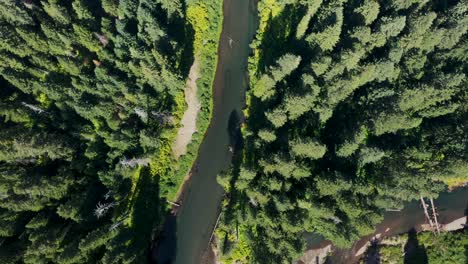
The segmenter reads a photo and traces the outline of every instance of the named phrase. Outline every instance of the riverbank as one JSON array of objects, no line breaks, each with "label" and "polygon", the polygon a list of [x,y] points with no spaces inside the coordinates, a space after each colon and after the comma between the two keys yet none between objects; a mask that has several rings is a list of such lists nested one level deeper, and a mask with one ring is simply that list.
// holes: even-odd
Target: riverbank
[{"label": "riverbank", "polygon": [[187,17],[194,31],[194,49],[195,59],[190,72],[191,74],[187,83],[195,89],[190,89],[190,101],[192,105],[188,105],[186,112],[187,114],[186,123],[182,117],[181,125],[186,129],[177,131],[181,136],[180,140],[175,139],[172,146],[172,154],[174,158],[173,170],[168,176],[167,180],[172,182],[171,188],[167,190],[167,200],[181,202],[184,187],[189,180],[191,173],[196,167],[196,161],[199,149],[209,125],[213,110],[213,94],[212,87],[215,76],[217,61],[218,41],[221,33],[222,17],[221,0],[207,4],[202,1],[195,1],[189,4],[187,8]]},{"label": "riverbank", "polygon": [[[156,229],[157,234],[153,234],[156,240],[152,241],[150,258],[155,263],[165,263],[174,259],[176,250],[177,217],[175,215],[181,208],[183,196],[193,173],[196,169],[197,154],[208,129],[213,110],[213,94],[212,85],[214,81],[218,56],[217,56],[222,17],[221,1],[212,1],[209,5],[200,0],[196,0],[189,3],[186,10],[186,16],[192,29],[194,45],[193,50],[194,60],[186,86],[191,94],[179,97],[178,105],[185,105],[183,101],[187,97],[187,106],[184,113],[189,112],[187,116],[187,123],[181,121],[181,127],[190,122],[185,132],[178,130],[185,138],[180,146],[174,146],[177,139],[175,134],[169,144],[171,160],[166,164],[172,168],[160,181],[170,183],[170,187],[163,190],[161,195],[167,202],[165,208],[170,210],[161,226]],[[194,104],[190,109],[190,103]]]},{"label": "riverbank", "polygon": [[[373,244],[384,245],[394,245],[402,243],[397,243],[391,238],[393,237],[383,236],[380,233],[375,235],[363,246],[359,249],[355,255],[355,257],[362,257],[369,249]],[[445,224],[441,224],[440,227],[441,232],[450,232],[460,230],[464,228],[464,226],[467,222],[467,217],[465,216],[454,220],[449,223]],[[429,228],[427,224],[423,224],[415,227],[415,232],[435,232]]]},{"label": "riverbank", "polygon": [[[198,149],[191,152],[190,148],[196,144],[189,143],[187,154],[179,158],[194,161],[194,165],[182,162],[177,163],[187,167],[177,169],[178,188],[179,192],[174,192],[172,197],[183,203],[177,209],[177,217],[167,222],[160,245],[161,250],[153,251],[154,259],[159,259],[158,254],[171,255],[161,258],[171,263],[190,264],[198,264],[209,243],[210,237],[218,215],[219,206],[224,193],[216,180],[217,175],[229,166],[232,158],[230,133],[228,131],[228,123],[231,118],[242,111],[244,104],[244,92],[248,82],[244,75],[247,70],[247,60],[250,50],[249,43],[253,34],[245,34],[254,32],[255,26],[250,15],[250,0],[239,1],[225,0],[222,5],[223,13],[223,23],[222,32],[216,42],[219,43],[217,55],[216,66],[210,69],[216,69],[212,92],[212,99],[201,96],[201,114],[207,105],[212,105],[213,109],[211,119],[200,118],[203,125],[209,126],[205,134],[195,133],[192,142],[203,139]],[[213,8],[203,4],[189,12],[197,26],[202,29],[209,25],[204,24],[204,18],[208,12],[213,12]],[[203,37],[195,35],[195,42],[201,44],[208,44]],[[198,86],[206,76],[202,68],[200,72],[201,77],[197,84]],[[174,252],[170,252],[163,250],[169,248]],[[199,65],[203,65],[202,60]]]},{"label": "riverbank", "polygon": [[[407,240],[408,240],[404,233],[390,236],[380,233],[374,235],[362,246],[356,252],[351,258],[347,258],[347,263],[357,263],[364,260],[364,258],[375,258],[376,256],[375,252],[368,252],[374,247],[399,247],[403,255],[404,253],[404,246]],[[333,254],[334,248],[330,242],[327,242],[325,246],[317,248],[311,248],[306,251],[300,259],[295,262],[295,264],[322,264],[326,262],[328,256]],[[456,219],[449,223],[440,226],[442,233],[458,231],[463,229],[467,222],[467,217],[463,215],[463,217]],[[418,233],[422,233],[427,232],[431,233],[433,232],[427,229],[426,224],[424,224],[415,227],[415,231],[419,230]],[[391,230],[387,228],[386,232],[390,232]],[[372,261],[368,263],[376,263]]]},{"label": "riverbank", "polygon": [[434,233],[430,231],[417,232],[412,230],[405,234],[390,237],[373,241],[361,257],[359,263],[450,263],[467,263],[468,257],[465,252],[468,245],[468,230],[461,230],[459,229],[448,232]]},{"label": "riverbank", "polygon": [[[329,258],[332,263],[356,263],[363,257],[370,246],[377,241],[386,241],[390,237],[399,236],[406,233],[413,228],[417,232],[427,231],[427,226],[424,214],[419,201],[415,201],[407,204],[403,210],[386,213],[382,222],[376,226],[375,231],[372,235],[366,236],[355,242],[351,248],[347,249],[338,249],[332,246],[332,251]],[[463,228],[462,224],[466,219],[465,210],[468,204],[468,188],[460,188],[440,194],[438,199],[434,200],[438,209],[441,226],[441,230],[450,231],[455,231]],[[307,259],[312,255],[325,250],[332,242],[320,239],[315,239],[309,245],[303,256],[299,260]],[[304,264],[308,264],[311,262],[304,262]]]},{"label": "riverbank", "polygon": [[191,142],[192,136],[196,131],[196,123],[197,117],[201,107],[197,93],[198,89],[196,81],[200,78],[199,67],[199,62],[197,56],[195,56],[194,62],[190,69],[188,78],[184,92],[185,100],[187,107],[185,112],[180,123],[180,127],[178,131],[177,136],[173,144],[172,149],[174,155],[177,160],[181,155],[186,154],[187,150],[187,145]]}]

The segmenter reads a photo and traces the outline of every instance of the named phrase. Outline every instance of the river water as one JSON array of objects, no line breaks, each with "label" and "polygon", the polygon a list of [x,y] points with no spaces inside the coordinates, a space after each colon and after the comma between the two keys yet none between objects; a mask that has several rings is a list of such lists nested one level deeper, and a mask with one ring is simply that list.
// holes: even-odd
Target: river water
[{"label": "river water", "polygon": [[[371,235],[363,237],[358,241],[349,249],[335,249],[329,259],[329,263],[337,264],[344,263],[350,264],[357,263],[359,258],[356,254],[374,235],[379,234],[386,237],[405,233],[414,228],[419,231],[421,225],[426,223],[426,221],[420,201],[414,201],[407,204],[403,210],[397,212],[393,211],[386,212],[384,215],[384,220],[376,226],[375,232]],[[441,193],[438,198],[433,201],[437,210],[439,223],[446,224],[452,221],[467,215],[468,211],[468,187],[455,189],[454,191]],[[322,248],[332,243],[322,239],[320,236],[310,234],[305,236],[310,249]]]},{"label": "river water", "polygon": [[213,87],[213,115],[208,129],[199,150],[195,167],[197,167],[186,187],[182,198],[183,202],[177,217],[170,217],[167,221],[162,240],[157,250],[153,253],[159,264],[199,264],[203,253],[208,247],[209,241],[219,212],[223,191],[216,181],[216,176],[223,170],[228,168],[231,162],[232,154],[229,148],[230,137],[228,131],[228,121],[232,112],[236,111],[239,115],[245,103],[245,91],[248,85],[247,64],[250,51],[249,45],[256,31],[256,7],[255,0],[223,0],[223,25],[218,48],[218,62]]}]

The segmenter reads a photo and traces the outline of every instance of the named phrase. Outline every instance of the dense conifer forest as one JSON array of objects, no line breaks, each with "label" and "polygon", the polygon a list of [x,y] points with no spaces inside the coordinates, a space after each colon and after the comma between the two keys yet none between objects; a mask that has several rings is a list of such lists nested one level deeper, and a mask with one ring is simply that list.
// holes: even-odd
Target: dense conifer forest
[{"label": "dense conifer forest", "polygon": [[[250,82],[243,118],[236,116],[227,128],[232,138],[233,161],[230,170],[219,175],[218,181],[226,191],[216,235],[222,263],[290,263],[305,251],[304,233],[318,234],[340,248],[349,247],[362,236],[371,234],[386,210],[399,210],[410,200],[437,197],[440,193],[468,183],[468,63],[468,2],[464,0],[257,0],[259,25],[252,47],[248,68]],[[194,162],[212,113],[212,90],[222,18],[222,0],[1,0],[0,9],[0,263],[147,263],[152,241],[157,244],[165,217],[178,197],[180,187]],[[199,61],[198,96],[202,105],[196,121],[197,129],[184,156],[174,157],[171,149],[185,111],[184,90],[193,61]],[[441,263],[444,259],[436,249],[439,245],[454,244],[449,252],[455,263],[464,257],[456,250],[466,246],[466,231],[434,237],[428,232],[420,236],[428,258]],[[402,261],[392,247],[381,247],[382,256]]]},{"label": "dense conifer forest", "polygon": [[217,233],[223,261],[227,263],[287,263],[298,258],[305,249],[304,232],[319,234],[339,248],[346,248],[363,235],[371,234],[387,209],[401,209],[405,202],[423,197],[436,198],[439,193],[468,181],[468,119],[467,58],[468,1],[422,0],[261,0],[258,5],[260,25],[252,45],[253,53],[249,62],[251,88],[247,95],[246,120],[241,126],[242,138],[238,144],[242,149],[234,158],[232,169],[218,177],[227,194]]},{"label": "dense conifer forest", "polygon": [[0,6],[0,263],[145,263],[150,243],[160,228],[169,207],[165,199],[173,199],[185,174],[195,158],[193,154],[201,140],[200,136],[194,139],[189,154],[176,161],[172,156],[171,145],[178,128],[178,124],[185,109],[184,92],[185,81],[195,56],[200,60],[202,76],[198,83],[203,106],[198,121],[200,131],[206,130],[211,110],[211,84],[214,73],[220,21],[220,2],[211,1],[149,0],[1,0]]}]

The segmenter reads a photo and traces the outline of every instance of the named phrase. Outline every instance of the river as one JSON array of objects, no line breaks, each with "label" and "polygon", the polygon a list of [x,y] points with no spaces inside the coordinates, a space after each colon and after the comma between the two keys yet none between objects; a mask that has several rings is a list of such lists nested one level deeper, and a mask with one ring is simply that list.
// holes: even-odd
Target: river
[{"label": "river", "polygon": [[[202,264],[202,255],[208,248],[210,238],[218,216],[223,195],[223,191],[216,181],[216,176],[223,170],[228,168],[231,162],[232,156],[229,146],[230,138],[228,130],[228,123],[231,115],[234,111],[240,114],[245,102],[245,91],[248,85],[247,62],[250,52],[249,44],[254,36],[257,26],[257,19],[256,0],[223,0],[223,26],[218,49],[218,62],[213,87],[213,114],[210,124],[199,150],[194,172],[185,189],[182,198],[183,203],[176,216],[169,216],[166,222],[161,240],[156,250],[152,252],[154,260],[161,264]],[[397,234],[408,231],[411,227],[419,225],[424,222],[424,216],[417,202],[412,202],[400,212],[387,212],[383,222],[377,226],[376,233],[387,235]],[[435,202],[439,210],[441,222],[446,222],[462,216],[468,202],[468,188],[463,188],[450,193],[443,193]],[[356,260],[354,253],[369,240],[369,236],[361,239],[351,249],[343,250],[335,250],[331,258],[333,263],[351,263]],[[330,243],[317,236],[308,236],[309,248],[317,248]]]},{"label": "river", "polygon": [[228,121],[232,112],[236,111],[239,115],[245,103],[245,91],[248,85],[247,64],[250,51],[249,45],[256,31],[256,5],[255,0],[223,0],[223,25],[218,48],[218,62],[213,87],[213,115],[211,121],[199,150],[195,167],[197,167],[186,187],[182,198],[183,202],[177,216],[168,218],[158,252],[153,252],[160,264],[199,264],[203,253],[208,248],[209,240],[219,213],[219,208],[223,195],[223,191],[216,181],[218,173],[228,168],[231,162],[232,154],[229,147],[230,137],[228,131]]}]

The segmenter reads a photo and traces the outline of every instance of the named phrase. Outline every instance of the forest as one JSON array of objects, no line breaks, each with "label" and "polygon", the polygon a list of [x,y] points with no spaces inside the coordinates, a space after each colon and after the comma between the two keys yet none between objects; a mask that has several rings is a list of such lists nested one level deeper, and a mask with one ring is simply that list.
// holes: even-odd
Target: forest
[{"label": "forest", "polygon": [[197,120],[198,130],[205,131],[211,114],[211,85],[214,74],[220,23],[220,1],[148,0],[1,0],[0,6],[0,263],[146,263],[150,243],[158,233],[170,208],[167,202],[173,200],[184,177],[195,158],[194,153],[201,140],[200,134],[193,137],[188,154],[177,160],[172,156],[171,147],[185,109],[184,88],[190,67],[195,57],[200,61],[202,77],[198,80],[198,94],[203,104]]},{"label": "forest", "polygon": [[244,112],[245,121],[240,124],[239,131],[242,135],[237,143],[241,150],[236,153],[230,170],[218,175],[218,181],[226,191],[221,220],[216,231],[222,263],[289,263],[301,256],[305,249],[304,233],[318,234],[339,248],[348,248],[361,237],[372,233],[386,210],[400,210],[407,201],[437,197],[441,192],[461,186],[468,181],[468,92],[466,75],[468,71],[468,2],[463,0],[261,0],[258,4],[259,29],[251,45],[252,54],[249,60],[250,87]]},{"label": "forest", "polygon": [[[430,232],[424,232],[417,234],[413,229],[407,234],[389,238],[379,244],[373,245],[367,252],[367,257],[362,260],[361,263],[367,263],[369,256],[380,258],[381,263],[393,263],[397,264],[410,263],[425,263],[444,264],[449,263],[453,264],[466,262],[466,258],[465,251],[468,247],[468,235],[466,230],[442,233],[441,235],[436,236]],[[402,249],[407,252],[402,255]]]},{"label": "forest", "polygon": [[[386,210],[400,210],[408,201],[438,198],[439,193],[461,187],[468,182],[468,82],[468,1],[459,0],[251,0],[257,5],[258,27],[251,49],[248,66],[249,83],[243,115],[229,124],[233,157],[230,169],[220,174],[217,180],[226,191],[215,231],[222,263],[269,264],[289,263],[301,256],[307,246],[303,234],[317,234],[340,248],[347,248],[362,236],[371,234]],[[165,220],[178,198],[184,179],[194,164],[199,146],[208,127],[213,110],[212,85],[215,75],[222,22],[222,0],[1,0],[0,9],[0,263],[147,263],[153,246],[158,240]],[[448,257],[456,263],[466,257],[466,230],[434,237],[431,233],[417,234],[420,244],[408,259],[444,263]],[[196,120],[196,130],[183,156],[175,158],[171,149],[185,111],[184,90],[191,66],[199,62],[198,96],[201,107]],[[405,261],[395,246],[377,246],[380,256],[398,263]],[[395,238],[403,241],[416,238],[409,234]]]}]

